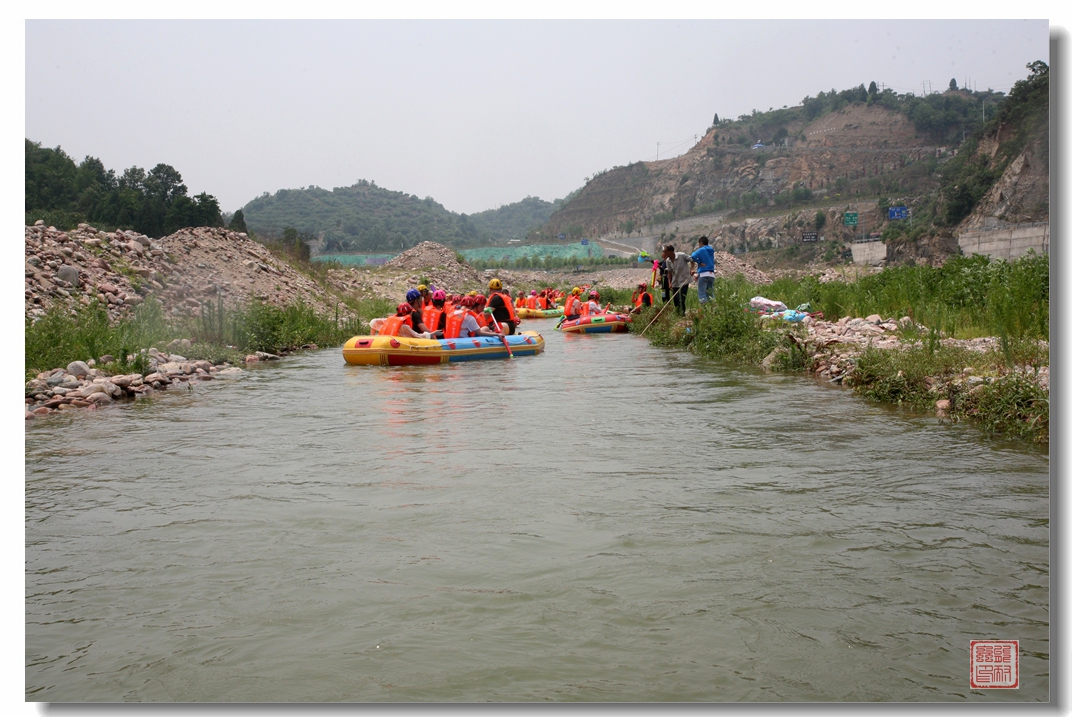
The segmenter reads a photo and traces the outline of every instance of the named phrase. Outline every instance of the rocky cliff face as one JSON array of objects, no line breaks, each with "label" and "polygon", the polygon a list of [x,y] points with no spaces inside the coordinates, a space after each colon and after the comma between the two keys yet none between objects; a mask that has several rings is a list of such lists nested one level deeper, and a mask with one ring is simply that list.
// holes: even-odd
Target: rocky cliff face
[{"label": "rocky cliff face", "polygon": [[[1033,142],[1012,160],[995,183],[966,219],[958,227],[962,231],[1003,224],[1049,221],[1049,174],[1048,157],[1045,152],[1046,148],[1038,142]],[[998,144],[992,141],[985,151],[996,153]]]},{"label": "rocky cliff face", "polygon": [[679,217],[752,193],[758,205],[768,206],[768,200],[791,190],[808,190],[813,197],[850,200],[900,175],[907,166],[949,155],[946,149],[927,145],[903,115],[879,106],[849,106],[808,123],[790,123],[781,146],[752,150],[750,141],[733,128],[712,127],[694,147],[680,157],[654,162],[640,162],[611,170],[592,179],[572,202],[552,216],[547,227],[554,233],[580,226],[585,233],[598,234],[620,231],[627,221],[639,225],[669,214]]}]

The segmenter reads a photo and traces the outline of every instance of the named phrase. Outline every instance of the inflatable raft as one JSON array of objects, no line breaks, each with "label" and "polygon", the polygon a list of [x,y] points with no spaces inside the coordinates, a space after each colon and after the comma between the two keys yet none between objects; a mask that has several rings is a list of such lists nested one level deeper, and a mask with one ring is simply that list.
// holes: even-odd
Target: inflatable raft
[{"label": "inflatable raft", "polygon": [[[398,336],[354,336],[343,346],[343,357],[349,365],[378,365],[385,366],[438,364],[464,361],[507,358],[508,354],[501,337],[480,337],[445,339],[421,339]],[[544,350],[545,342],[542,336],[535,332],[524,332],[505,337],[514,356],[534,355]]]},{"label": "inflatable raft", "polygon": [[604,314],[594,314],[563,322],[559,328],[562,332],[573,333],[600,333],[627,332],[632,319],[630,315],[618,313],[606,313]]},{"label": "inflatable raft", "polygon": [[557,318],[563,316],[563,309],[560,307],[553,309],[539,309],[517,308],[516,312],[519,319],[528,319]]}]

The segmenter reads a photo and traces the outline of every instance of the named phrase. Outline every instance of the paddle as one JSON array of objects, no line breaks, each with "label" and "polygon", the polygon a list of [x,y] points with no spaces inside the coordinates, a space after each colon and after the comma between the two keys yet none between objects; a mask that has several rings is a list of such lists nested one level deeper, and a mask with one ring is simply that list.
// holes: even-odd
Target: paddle
[{"label": "paddle", "polygon": [[493,325],[496,332],[500,334],[507,352],[508,358],[512,358],[512,351],[505,334],[503,332],[501,327],[495,318],[491,307],[486,307],[483,312],[487,314],[490,321]]}]

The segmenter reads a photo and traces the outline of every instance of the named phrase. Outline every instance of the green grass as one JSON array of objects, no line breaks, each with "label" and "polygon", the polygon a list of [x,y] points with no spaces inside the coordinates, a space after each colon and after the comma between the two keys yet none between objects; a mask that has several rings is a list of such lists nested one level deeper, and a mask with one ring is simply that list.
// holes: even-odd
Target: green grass
[{"label": "green grass", "polygon": [[957,338],[999,336],[1048,339],[1049,317],[1049,256],[1029,254],[1013,262],[993,261],[982,255],[952,258],[941,267],[915,266],[891,267],[851,283],[837,282],[820,283],[816,277],[782,278],[769,285],[753,285],[741,280],[720,278],[716,282],[716,292],[720,294],[729,286],[783,301],[791,308],[803,303],[810,303],[813,311],[821,311],[826,320],[835,321],[844,316],[865,317],[872,314],[895,319],[906,316],[927,327],[940,327],[944,335]]},{"label": "green grass", "polygon": [[116,364],[106,367],[114,371],[144,372],[145,360],[139,357],[129,364],[126,357],[154,346],[160,348],[177,338],[191,338],[194,345],[182,352],[187,358],[209,360],[215,363],[241,361],[247,353],[258,350],[276,353],[312,343],[323,347],[340,345],[353,335],[367,332],[367,319],[387,314],[388,302],[351,300],[348,304],[365,320],[340,319],[338,311],[329,316],[318,314],[312,307],[299,303],[282,308],[258,302],[245,306],[228,307],[221,303],[206,301],[199,316],[178,321],[167,320],[158,301],[150,298],[137,307],[131,316],[110,324],[105,308],[96,303],[77,309],[73,315],[57,306],[35,322],[25,321],[25,372],[28,380],[43,371],[66,366],[72,361],[94,359],[109,354],[116,357]]},{"label": "green grass", "polygon": [[[1034,341],[1021,340],[1012,342],[1002,350],[981,353],[953,347],[941,346],[934,350],[926,346],[899,351],[867,349],[857,359],[855,368],[844,381],[857,392],[870,399],[930,411],[940,399],[950,400],[949,416],[953,419],[971,418],[988,432],[1009,434],[1042,442],[1048,441],[1048,394],[1028,374],[1049,363],[1048,353]],[[962,371],[971,366],[971,376],[985,377],[985,382],[973,385]],[[1027,372],[1010,371],[1009,358],[1016,364],[1027,368]]]},{"label": "green grass", "polygon": [[[785,302],[790,308],[806,302],[831,321],[846,316],[911,317],[931,330],[911,325],[902,330],[902,339],[920,344],[903,350],[865,349],[844,383],[869,399],[933,412],[936,400],[950,399],[950,419],[973,419],[985,430],[1029,438],[1043,443],[1048,440],[1048,393],[1023,375],[1048,365],[1048,257],[1030,255],[1011,263],[990,261],[984,257],[956,258],[942,267],[897,267],[848,283],[820,284],[815,277],[777,280],[773,285],[756,286],[740,276],[716,279],[716,303],[700,308],[694,291],[690,293],[684,318],[660,303],[635,317],[634,332],[643,333],[655,345],[681,348],[704,356],[744,365],[758,365],[773,354],[772,369],[803,372],[813,367],[815,349],[804,346],[805,327],[762,319],[748,310],[749,298],[758,294]],[[940,337],[998,336],[999,349],[981,352],[941,345]],[[968,381],[968,375],[986,378],[984,383]]]}]

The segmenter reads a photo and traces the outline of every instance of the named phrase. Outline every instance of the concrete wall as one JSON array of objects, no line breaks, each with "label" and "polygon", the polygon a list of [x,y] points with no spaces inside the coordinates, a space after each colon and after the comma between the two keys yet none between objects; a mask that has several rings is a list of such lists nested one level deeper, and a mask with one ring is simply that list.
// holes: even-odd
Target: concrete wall
[{"label": "concrete wall", "polygon": [[1032,249],[1038,254],[1049,254],[1049,227],[1048,223],[1017,225],[964,232],[959,235],[958,242],[964,255],[984,254],[994,259],[1013,260]]},{"label": "concrete wall", "polygon": [[886,260],[887,256],[887,247],[885,243],[881,241],[875,241],[873,242],[856,242],[851,244],[851,249],[854,263],[859,264],[866,264],[877,265]]}]

